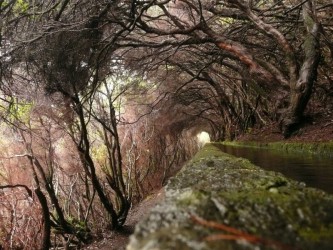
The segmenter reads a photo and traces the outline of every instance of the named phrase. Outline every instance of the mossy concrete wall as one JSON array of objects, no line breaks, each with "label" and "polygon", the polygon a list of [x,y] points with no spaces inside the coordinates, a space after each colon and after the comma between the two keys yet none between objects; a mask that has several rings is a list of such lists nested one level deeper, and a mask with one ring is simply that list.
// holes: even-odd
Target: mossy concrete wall
[{"label": "mossy concrete wall", "polygon": [[[144,250],[213,249],[333,249],[333,196],[312,188],[308,188],[303,184],[289,179],[278,173],[263,170],[244,159],[234,157],[223,153],[212,144],[208,144],[173,178],[169,182],[166,188],[166,197],[164,202],[153,209],[146,219],[139,223],[136,227],[135,232],[131,237],[127,250]],[[228,230],[220,230],[213,226],[208,226],[193,219],[194,218],[202,218],[207,221],[211,221],[228,226],[243,232],[243,236]]]}]

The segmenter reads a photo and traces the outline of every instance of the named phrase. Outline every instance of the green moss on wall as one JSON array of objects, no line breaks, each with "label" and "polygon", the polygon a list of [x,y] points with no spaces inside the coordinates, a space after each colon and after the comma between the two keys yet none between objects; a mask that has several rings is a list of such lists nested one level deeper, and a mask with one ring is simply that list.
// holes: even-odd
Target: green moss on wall
[{"label": "green moss on wall", "polygon": [[255,244],[242,240],[238,241],[223,240],[209,241],[203,240],[208,236],[231,233],[194,222],[193,215],[228,226],[271,242],[276,242],[292,249],[333,249],[332,227],[333,223],[333,196],[319,190],[305,187],[300,183],[289,179],[278,173],[264,170],[252,164],[247,160],[231,156],[222,152],[212,144],[208,144],[169,182],[166,188],[166,198],[164,203],[154,209],[148,218],[137,226],[135,233],[131,238],[128,250],[139,249],[153,250],[161,249],[193,249],[197,250],[216,249],[275,249],[273,245],[259,243]]}]

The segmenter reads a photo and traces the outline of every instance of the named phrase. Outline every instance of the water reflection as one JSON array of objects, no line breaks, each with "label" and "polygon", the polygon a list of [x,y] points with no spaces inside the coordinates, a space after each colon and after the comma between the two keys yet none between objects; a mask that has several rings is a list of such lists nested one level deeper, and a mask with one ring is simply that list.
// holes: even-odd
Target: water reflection
[{"label": "water reflection", "polygon": [[306,183],[309,186],[318,188],[330,193],[333,193],[333,160],[332,158],[301,154],[298,153],[294,154],[286,152],[262,148],[246,147],[236,147],[216,144],[222,151],[235,156],[249,159],[253,163],[265,169],[279,172],[290,178]]}]

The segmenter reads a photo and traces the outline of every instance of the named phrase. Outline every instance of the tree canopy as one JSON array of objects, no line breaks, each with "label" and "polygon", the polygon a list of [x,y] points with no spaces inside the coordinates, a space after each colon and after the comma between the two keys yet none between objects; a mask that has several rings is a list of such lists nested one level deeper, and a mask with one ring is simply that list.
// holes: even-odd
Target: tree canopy
[{"label": "tree canopy", "polygon": [[[316,106],[323,114],[332,108],[333,78],[332,68],[333,56],[333,22],[332,18],[333,4],[327,0],[266,0],[127,0],[123,1],[113,0],[0,0],[0,129],[6,136],[1,143],[2,147],[0,173],[0,199],[7,204],[0,230],[0,245],[48,249],[51,245],[50,237],[65,242],[60,244],[77,244],[88,242],[100,226],[119,229],[124,223],[131,203],[140,200],[151,190],[162,186],[197,149],[196,135],[202,131],[208,132],[212,140],[232,139],[255,128],[274,124],[285,137],[289,137],[303,124],[304,118]],[[8,229],[12,207],[21,214],[33,213],[28,207],[31,198],[35,209],[41,209],[42,213],[34,214],[34,223],[44,230],[34,230],[34,236],[27,237]],[[15,226],[24,229],[33,227],[21,218]],[[9,197],[15,196],[18,189],[22,198],[16,198],[15,207]],[[107,220],[97,220],[96,215],[103,215]],[[12,239],[10,243],[4,242],[3,237]],[[37,240],[43,234],[43,243]]]}]

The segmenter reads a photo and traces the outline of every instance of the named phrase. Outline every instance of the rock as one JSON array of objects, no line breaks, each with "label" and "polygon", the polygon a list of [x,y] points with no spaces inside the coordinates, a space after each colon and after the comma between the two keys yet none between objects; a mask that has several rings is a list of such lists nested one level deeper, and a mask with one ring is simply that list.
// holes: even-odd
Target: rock
[{"label": "rock", "polygon": [[212,144],[207,144],[175,177],[171,179],[166,187],[166,196],[164,202],[154,208],[147,218],[137,224],[134,234],[130,238],[130,242],[126,250],[165,250],[192,249],[196,250],[213,249],[333,249],[333,196],[317,189],[305,187],[304,183],[300,183],[289,179],[278,173],[263,170],[244,159],[234,157],[223,153]]}]

